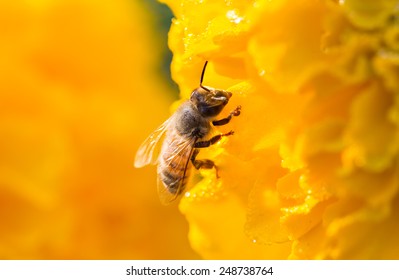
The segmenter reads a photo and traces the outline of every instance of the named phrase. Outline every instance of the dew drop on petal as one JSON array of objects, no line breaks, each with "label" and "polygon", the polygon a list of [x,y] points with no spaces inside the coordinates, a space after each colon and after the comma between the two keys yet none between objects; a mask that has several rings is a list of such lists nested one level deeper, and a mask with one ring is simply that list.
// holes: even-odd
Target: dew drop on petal
[{"label": "dew drop on petal", "polygon": [[243,18],[237,15],[236,11],[234,10],[229,10],[228,12],[227,10],[226,16],[230,21],[236,24],[238,24],[243,21]]}]

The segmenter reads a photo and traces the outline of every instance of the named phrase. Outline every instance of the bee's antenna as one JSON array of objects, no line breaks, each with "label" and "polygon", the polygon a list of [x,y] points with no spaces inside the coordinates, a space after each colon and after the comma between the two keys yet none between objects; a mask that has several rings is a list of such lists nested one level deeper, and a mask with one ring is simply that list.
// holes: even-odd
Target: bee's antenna
[{"label": "bee's antenna", "polygon": [[206,61],[203,68],[200,80],[200,87],[209,92],[210,90],[204,86],[202,85],[203,79],[207,64],[208,64],[208,61]]}]

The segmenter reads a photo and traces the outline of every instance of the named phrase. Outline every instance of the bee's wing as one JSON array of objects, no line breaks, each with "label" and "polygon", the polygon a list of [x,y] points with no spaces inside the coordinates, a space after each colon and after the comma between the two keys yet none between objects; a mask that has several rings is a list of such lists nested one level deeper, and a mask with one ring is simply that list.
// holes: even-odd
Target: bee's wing
[{"label": "bee's wing", "polygon": [[[177,148],[173,152],[169,153],[169,157],[165,159],[165,166],[162,166],[162,168],[158,168],[158,176],[157,185],[159,197],[162,203],[166,205],[174,201],[183,191],[188,179],[186,176],[187,169],[190,168],[190,162],[196,140],[196,138],[184,139],[178,137],[173,140],[179,143],[172,143],[170,146],[176,145]],[[163,183],[161,179],[161,172],[166,169],[170,174],[179,174],[177,182],[173,189]]]},{"label": "bee's wing", "polygon": [[165,121],[165,122],[146,138],[139,148],[136,154],[135,158],[134,167],[139,168],[149,164],[156,164],[158,159],[159,151],[161,145],[159,145],[161,141],[160,140],[167,130],[172,120],[173,114],[169,119]]}]

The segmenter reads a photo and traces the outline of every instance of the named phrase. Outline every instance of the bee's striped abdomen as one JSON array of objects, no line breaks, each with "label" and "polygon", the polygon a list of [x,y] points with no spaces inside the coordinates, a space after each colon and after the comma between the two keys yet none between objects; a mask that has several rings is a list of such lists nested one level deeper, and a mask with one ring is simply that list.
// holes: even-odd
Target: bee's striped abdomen
[{"label": "bee's striped abdomen", "polygon": [[170,139],[166,138],[164,144],[163,151],[160,156],[158,168],[158,173],[163,184],[167,191],[174,195],[179,195],[183,191],[188,179],[190,174],[191,164],[190,160],[191,152],[191,146],[184,149],[179,149],[179,146],[184,142],[186,142],[186,140],[177,141],[177,139]]}]

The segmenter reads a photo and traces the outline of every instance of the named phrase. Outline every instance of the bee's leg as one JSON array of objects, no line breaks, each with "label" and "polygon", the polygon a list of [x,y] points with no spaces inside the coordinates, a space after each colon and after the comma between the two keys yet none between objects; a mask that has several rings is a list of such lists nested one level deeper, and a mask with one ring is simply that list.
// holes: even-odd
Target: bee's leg
[{"label": "bee's leg", "polygon": [[216,172],[216,177],[219,178],[218,169],[214,162],[210,160],[206,159],[199,160],[195,159],[199,152],[199,148],[204,148],[208,147],[213,144],[217,143],[222,137],[233,135],[235,133],[232,131],[229,132],[224,134],[220,134],[215,136],[208,140],[204,141],[196,142],[194,146],[194,151],[191,157],[191,160],[195,168],[198,169],[202,168],[207,169],[215,168]]},{"label": "bee's leg", "polygon": [[221,138],[225,136],[229,136],[234,134],[234,131],[230,131],[230,132],[224,134],[220,134],[215,136],[208,140],[204,141],[196,142],[194,146],[194,148],[205,148],[218,142]]},{"label": "bee's leg", "polygon": [[241,106],[237,106],[236,109],[229,113],[228,117],[218,120],[212,122],[213,125],[216,126],[221,126],[226,124],[229,123],[229,122],[233,116],[239,116],[241,111]]},{"label": "bee's leg", "polygon": [[196,169],[205,168],[203,169],[208,169],[215,168],[216,172],[216,177],[219,178],[218,168],[217,167],[213,161],[207,159],[197,160],[196,157],[198,155],[199,151],[198,149],[195,149],[191,157],[191,162],[192,160],[193,165]]}]

